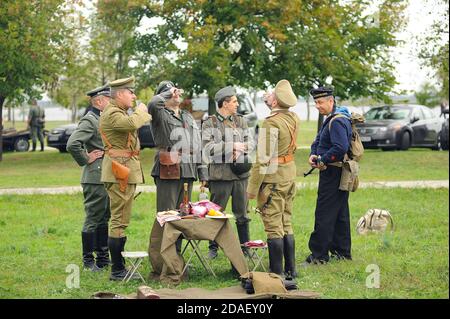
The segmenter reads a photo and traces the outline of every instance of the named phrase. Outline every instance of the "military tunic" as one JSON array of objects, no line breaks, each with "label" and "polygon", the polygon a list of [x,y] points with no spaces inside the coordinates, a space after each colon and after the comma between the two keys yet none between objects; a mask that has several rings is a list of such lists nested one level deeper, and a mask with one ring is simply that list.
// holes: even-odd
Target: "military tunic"
[{"label": "military tunic", "polygon": [[[144,178],[139,156],[140,147],[137,130],[152,118],[149,114],[138,109],[134,110],[132,114],[128,116],[127,109],[121,107],[112,99],[100,116],[100,129],[104,135],[102,138],[105,149],[105,153],[102,165],[101,181],[104,182],[110,199],[111,214],[110,237],[117,238],[125,237],[125,231],[130,221],[133,198],[137,183],[144,183]],[[119,185],[112,171],[112,160],[116,161],[130,169],[128,181],[128,185],[125,192],[120,191]],[[130,156],[115,156],[108,153],[109,149],[129,152]]]},{"label": "military tunic", "polygon": [[238,176],[232,171],[231,167],[233,151],[233,143],[238,142],[247,144],[250,151],[253,147],[253,143],[249,139],[249,133],[247,124],[244,118],[240,115],[232,116],[225,118],[219,112],[216,116],[211,116],[202,124],[203,157],[208,164],[209,188],[211,195],[211,201],[226,209],[229,198],[232,197],[232,211],[235,216],[237,224],[246,224],[249,220],[247,213],[247,204],[246,191],[248,183],[249,171]]},{"label": "military tunic", "polygon": [[309,244],[311,255],[307,258],[307,262],[327,262],[329,259],[329,251],[333,257],[351,259],[351,241],[349,207],[348,202],[349,192],[339,190],[342,168],[330,165],[330,163],[342,161],[350,146],[350,141],[352,132],[351,125],[349,118],[343,117],[337,117],[330,123],[331,119],[335,116],[335,113],[331,113],[324,122],[314,142],[311,147],[311,155],[320,155],[327,168],[320,172],[317,203],[316,204],[314,230],[310,237]]},{"label": "military tunic", "polygon": [[293,201],[296,191],[295,183],[296,173],[296,167],[293,158],[296,148],[295,142],[299,125],[299,120],[296,114],[286,109],[277,109],[272,111],[270,116],[265,119],[259,132],[258,142],[257,159],[251,171],[247,193],[257,195],[257,205],[261,214],[267,236],[269,239],[282,238],[286,235],[293,235],[292,222],[292,209]]},{"label": "military tunic", "polygon": [[[166,100],[170,98],[170,91],[167,91],[153,97],[148,105],[148,110],[152,117],[152,121],[151,126],[154,140],[158,150],[155,155],[154,165],[151,174],[154,178],[157,189],[157,210],[161,211],[173,209],[178,209],[183,199],[183,184],[188,182],[189,192],[189,199],[191,195],[193,181],[199,179],[203,181],[208,179],[206,166],[202,164],[201,147],[201,134],[200,129],[191,114],[184,110],[180,110],[178,117],[173,110],[165,107]],[[160,178],[160,165],[159,154],[161,150],[164,151],[177,151],[181,154],[180,171],[180,179],[169,180]]]},{"label": "military tunic", "polygon": [[83,189],[85,213],[86,217],[83,228],[83,232],[92,232],[99,228],[107,228],[110,215],[109,198],[101,179],[102,158],[98,158],[93,163],[88,163],[89,158],[87,154],[95,150],[103,150],[103,143],[98,129],[99,125],[100,111],[93,107],[79,122],[77,128],[70,137],[67,143],[67,150],[79,165],[83,167],[81,179],[81,184]]},{"label": "military tunic", "polygon": [[41,145],[41,150],[44,151],[44,131],[43,133],[44,125],[45,113],[44,109],[36,105],[32,105],[30,108],[28,119],[29,117],[29,123],[31,132],[31,136],[33,147],[35,151],[37,143],[38,138]]}]

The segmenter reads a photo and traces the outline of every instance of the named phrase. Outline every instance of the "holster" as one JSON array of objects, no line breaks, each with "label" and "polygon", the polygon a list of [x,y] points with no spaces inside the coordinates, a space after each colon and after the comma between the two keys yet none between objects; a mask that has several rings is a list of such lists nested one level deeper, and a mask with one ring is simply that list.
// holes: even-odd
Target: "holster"
[{"label": "holster", "polygon": [[113,174],[118,181],[119,181],[120,189],[121,192],[125,192],[128,184],[128,179],[130,171],[131,170],[127,167],[114,160],[112,160],[112,170]]},{"label": "holster", "polygon": [[164,151],[160,150],[159,152],[160,170],[160,179],[180,179],[181,175],[180,168],[180,163],[181,159],[179,153],[177,152]]}]

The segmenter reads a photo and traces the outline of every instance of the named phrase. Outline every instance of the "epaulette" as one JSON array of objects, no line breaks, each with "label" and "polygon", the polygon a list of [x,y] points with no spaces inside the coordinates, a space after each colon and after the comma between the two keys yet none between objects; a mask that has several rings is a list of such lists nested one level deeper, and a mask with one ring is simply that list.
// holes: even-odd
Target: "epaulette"
[{"label": "epaulette", "polygon": [[264,119],[268,119],[272,118],[277,115],[281,113],[273,113],[275,114],[271,114]]}]

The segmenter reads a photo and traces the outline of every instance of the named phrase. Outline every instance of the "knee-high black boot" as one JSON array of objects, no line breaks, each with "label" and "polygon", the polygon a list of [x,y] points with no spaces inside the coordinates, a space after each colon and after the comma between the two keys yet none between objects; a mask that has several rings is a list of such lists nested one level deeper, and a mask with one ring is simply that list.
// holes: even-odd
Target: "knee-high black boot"
[{"label": "knee-high black boot", "polygon": [[239,241],[241,245],[242,250],[245,255],[248,255],[248,249],[242,245],[250,240],[249,229],[249,224],[248,222],[240,224],[236,223],[237,230],[239,239]]},{"label": "knee-high black boot", "polygon": [[96,245],[95,249],[96,255],[96,263],[97,267],[101,269],[106,267],[109,266],[110,262],[108,244],[108,226],[102,226],[96,229]]},{"label": "knee-high black boot", "polygon": [[122,280],[125,276],[127,272],[121,252],[124,250],[125,243],[127,238],[126,237],[118,238],[108,237],[108,244],[111,256],[112,264],[111,271],[110,280]]},{"label": "knee-high black boot", "polygon": [[283,245],[284,253],[284,257],[285,265],[284,269],[286,278],[296,278],[297,276],[295,261],[295,239],[293,234],[289,234],[284,236],[283,241],[284,239],[284,247]]},{"label": "knee-high black boot", "polygon": [[273,238],[267,240],[269,252],[269,264],[270,272],[272,272],[279,275],[282,275],[283,269],[282,271],[283,251],[283,238]]},{"label": "knee-high black boot", "polygon": [[93,232],[82,232],[82,242],[83,266],[88,269],[93,270],[97,267],[95,267],[94,257],[93,253],[95,245],[95,233]]}]

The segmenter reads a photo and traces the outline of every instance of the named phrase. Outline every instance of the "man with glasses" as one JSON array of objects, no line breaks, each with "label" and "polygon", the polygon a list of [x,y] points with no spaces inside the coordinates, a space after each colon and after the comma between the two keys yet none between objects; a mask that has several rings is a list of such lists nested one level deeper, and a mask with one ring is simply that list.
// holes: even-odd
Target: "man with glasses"
[{"label": "man with glasses", "polygon": [[[82,232],[82,243],[83,265],[87,270],[98,271],[104,269],[109,265],[108,238],[108,224],[110,216],[109,198],[101,179],[101,171],[103,155],[103,145],[99,130],[99,121],[100,115],[110,100],[110,88],[106,86],[102,86],[90,91],[86,93],[90,98],[91,105],[90,110],[86,115],[82,117],[76,129],[71,135],[67,143],[67,150],[78,164],[83,167],[81,182],[83,191],[85,212],[86,214]],[[96,256],[94,261],[94,252],[95,250]]]},{"label": "man with glasses", "polygon": [[[125,232],[130,220],[134,194],[138,183],[144,183],[144,178],[139,158],[140,146],[138,135],[138,129],[151,119],[146,107],[143,103],[134,107],[136,96],[134,92],[134,77],[119,79],[109,83],[112,99],[100,116],[100,132],[105,150],[102,168],[101,180],[104,184],[110,199],[111,219],[108,242],[109,249],[111,254],[112,266],[110,280],[122,280],[127,273],[121,253],[124,249],[127,238]],[[128,114],[128,109],[132,109],[132,113]]]},{"label": "man with glasses", "polygon": [[269,252],[269,267],[272,272],[283,276],[283,256],[284,258],[284,275],[288,278],[297,277],[295,262],[295,243],[292,224],[293,201],[296,191],[295,181],[296,175],[296,168],[294,158],[294,154],[297,148],[296,141],[299,124],[299,117],[293,112],[289,111],[289,108],[295,106],[297,102],[297,98],[287,80],[281,80],[276,84],[274,92],[266,94],[264,100],[271,113],[264,121],[258,137],[257,159],[252,168],[247,190],[247,195],[249,199],[257,198],[257,208],[261,215],[266,233]]}]

